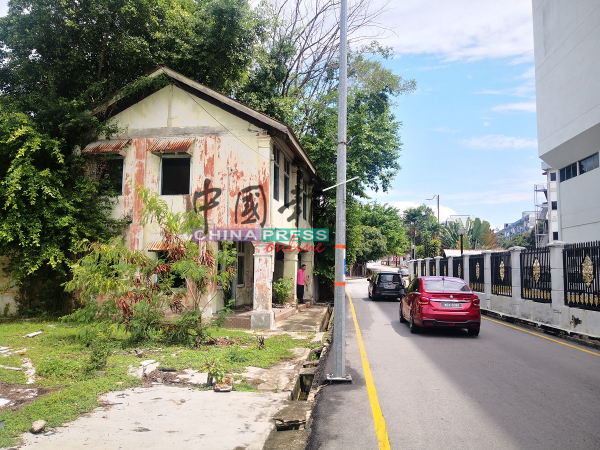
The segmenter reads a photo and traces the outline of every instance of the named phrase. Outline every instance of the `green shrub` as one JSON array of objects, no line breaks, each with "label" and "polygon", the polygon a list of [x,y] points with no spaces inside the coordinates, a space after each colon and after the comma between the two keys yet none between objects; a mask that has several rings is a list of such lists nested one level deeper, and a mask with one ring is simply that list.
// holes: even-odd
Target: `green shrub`
[{"label": "green shrub", "polygon": [[276,299],[279,304],[282,304],[289,298],[293,288],[293,279],[289,276],[282,278],[277,280],[273,282],[273,291]]}]

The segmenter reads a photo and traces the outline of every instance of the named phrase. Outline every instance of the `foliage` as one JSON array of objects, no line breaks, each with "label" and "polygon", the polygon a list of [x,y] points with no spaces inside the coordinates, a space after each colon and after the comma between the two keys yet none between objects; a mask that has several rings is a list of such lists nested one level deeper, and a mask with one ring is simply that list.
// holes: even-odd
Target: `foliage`
[{"label": "foliage", "polygon": [[439,255],[443,244],[439,239],[443,234],[443,227],[438,223],[437,218],[431,208],[425,205],[418,206],[420,207],[406,209],[401,216],[402,223],[408,230],[412,244],[410,245],[415,245],[415,255],[417,258],[434,257]]},{"label": "foliage", "polygon": [[[143,223],[155,220],[165,239],[166,251],[163,256],[155,260],[138,251],[130,250],[121,238],[116,238],[107,243],[83,241],[80,247],[85,255],[71,266],[73,279],[64,285],[68,291],[77,291],[85,307],[64,319],[81,323],[112,323],[115,318],[130,334],[131,342],[139,342],[161,335],[170,343],[177,342],[188,345],[205,342],[207,335],[203,330],[202,309],[210,303],[201,304],[201,297],[207,294],[209,286],[216,282],[228,285],[236,274],[231,265],[220,271],[216,271],[216,260],[234,261],[233,251],[227,248],[215,257],[209,245],[198,245],[185,237],[203,225],[202,217],[193,210],[183,213],[175,213],[169,210],[167,205],[157,194],[138,186],[137,193],[144,206],[142,211]],[[176,323],[165,323],[165,308],[184,313]],[[174,287],[179,280],[184,280],[184,288]],[[186,304],[186,298],[191,298],[191,304]],[[100,307],[97,303],[100,299],[104,300]]]},{"label": "foliage", "polygon": [[[0,325],[0,343],[13,349],[22,348],[24,334],[43,329],[45,333],[36,337],[35,346],[27,348],[27,354],[36,369],[36,386],[49,389],[46,394],[36,397],[27,405],[0,411],[0,422],[5,425],[0,431],[0,447],[7,448],[17,444],[20,435],[28,431],[33,420],[42,419],[48,422],[48,428],[58,427],[99,406],[98,394],[125,389],[142,384],[140,380],[127,374],[130,366],[138,366],[141,360],[135,356],[134,348],[128,344],[128,335],[117,329],[110,337],[114,353],[108,354],[104,377],[97,377],[91,368],[91,347],[78,339],[87,325],[66,326],[60,322],[16,321]],[[306,339],[298,340],[289,335],[269,336],[265,338],[266,348],[260,351],[254,344],[257,337],[242,330],[228,330],[210,329],[210,334],[240,345],[223,345],[217,344],[203,347],[202,351],[167,345],[162,341],[147,341],[144,345],[144,351],[164,366],[178,370],[189,368],[200,371],[205,364],[218,359],[224,367],[224,373],[243,373],[248,366],[267,368],[292,357],[291,349],[299,347],[308,348],[313,336],[309,334]],[[0,384],[14,383],[25,384],[23,372],[0,370]],[[243,383],[234,385],[234,390],[247,391],[257,390],[239,375],[235,377]],[[3,357],[3,365],[20,366],[21,355]],[[102,345],[98,349],[102,354]]]},{"label": "foliage", "polygon": [[289,276],[287,276],[274,281],[273,280],[272,286],[273,292],[279,304],[283,304],[290,296],[293,290],[293,279]]},{"label": "foliage", "polygon": [[208,376],[209,384],[212,384],[213,381],[218,384],[223,383],[225,376],[225,366],[221,361],[217,359],[213,359],[203,365],[202,370],[207,372]]},{"label": "foliage", "polygon": [[535,237],[535,229],[533,229],[528,232],[521,233],[514,235],[509,239],[504,238],[506,237],[501,236],[498,240],[502,248],[507,249],[511,247],[517,246],[524,247],[530,249],[536,248]]},{"label": "foliage", "polygon": [[357,262],[364,263],[371,261],[380,259],[388,254],[386,239],[378,228],[362,225],[359,227],[360,241],[356,254]]},{"label": "foliage", "polygon": [[409,245],[405,229],[402,227],[400,219],[400,210],[386,204],[381,204],[377,202],[367,202],[361,206],[361,216],[360,220],[362,225],[377,228],[385,238],[386,244],[387,255],[399,255],[408,250]]},{"label": "foliage", "polygon": [[463,249],[486,249],[493,248],[495,244],[495,238],[492,232],[488,221],[482,221],[478,218],[473,219],[467,218],[464,224],[461,219],[449,223],[443,227],[442,234],[442,242],[443,248],[452,249],[460,248],[460,238],[458,231],[461,227],[465,229],[465,233],[463,237]]}]

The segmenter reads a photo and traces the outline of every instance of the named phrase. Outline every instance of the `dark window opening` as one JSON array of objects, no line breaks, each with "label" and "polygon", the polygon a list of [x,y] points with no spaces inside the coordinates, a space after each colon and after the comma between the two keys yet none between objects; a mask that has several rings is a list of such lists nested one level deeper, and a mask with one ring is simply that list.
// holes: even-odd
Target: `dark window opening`
[{"label": "dark window opening", "polygon": [[579,170],[580,174],[583,174],[599,167],[599,154],[597,153],[593,155],[580,161],[579,162]]},{"label": "dark window opening", "polygon": [[279,194],[280,180],[279,182],[280,174],[279,162],[280,160],[280,149],[274,149],[273,152],[274,163],[273,186],[273,197],[275,200],[279,200]]},{"label": "dark window opening", "polygon": [[[164,276],[168,277],[172,277],[172,282],[171,286],[174,288],[183,288],[186,286],[185,282],[185,278],[173,273],[168,273]],[[157,259],[161,261],[166,264],[172,264],[173,261],[169,258],[168,251],[164,250],[162,251],[157,251]],[[159,282],[161,281],[159,277]]]},{"label": "dark window opening", "polygon": [[552,210],[557,210],[557,201],[552,201],[552,202],[551,206]]},{"label": "dark window opening", "polygon": [[553,232],[553,240],[558,240],[559,236],[558,238],[558,232]]},{"label": "dark window opening", "polygon": [[556,181],[556,172],[552,172],[551,174],[550,172],[550,181]]},{"label": "dark window opening", "polygon": [[190,158],[162,158],[161,181],[161,195],[181,195],[190,193],[190,168],[191,162]]},{"label": "dark window opening", "polygon": [[115,191],[116,195],[123,195],[123,182],[124,158],[114,158],[106,161],[106,172],[105,176],[107,177],[110,187]]},{"label": "dark window opening", "polygon": [[237,285],[242,287],[245,283],[244,284],[245,263],[244,242],[236,242],[237,258]]},{"label": "dark window opening", "polygon": [[562,182],[570,179],[577,176],[577,163],[573,163],[561,169],[560,170],[560,182]]},{"label": "dark window opening", "polygon": [[290,162],[286,159],[284,157],[284,204],[287,208],[290,204]]}]

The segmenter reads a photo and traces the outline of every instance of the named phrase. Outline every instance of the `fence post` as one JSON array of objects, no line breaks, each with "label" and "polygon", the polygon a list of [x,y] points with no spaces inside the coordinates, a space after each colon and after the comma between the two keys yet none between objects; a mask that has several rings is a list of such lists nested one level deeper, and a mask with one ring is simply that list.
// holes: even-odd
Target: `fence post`
[{"label": "fence post", "polygon": [[521,314],[521,306],[522,302],[521,295],[521,285],[520,262],[520,255],[522,250],[525,250],[525,247],[515,246],[509,248],[511,259],[511,263],[512,271],[511,269],[512,285],[511,287],[512,291],[512,314],[520,318]]},{"label": "fence post", "polygon": [[547,245],[550,252],[551,287],[552,309],[553,314],[552,321],[553,325],[561,326],[561,315],[562,307],[565,306],[564,292],[565,288],[564,279],[564,266],[563,255],[565,243],[561,241],[554,241]]},{"label": "fence post", "polygon": [[409,260],[408,263],[409,276],[409,280],[411,280],[413,279],[414,271],[414,260]]},{"label": "fence post", "polygon": [[454,276],[453,271],[453,257],[448,256],[450,257],[447,258],[448,262],[448,277],[452,277]]},{"label": "fence post", "polygon": [[485,304],[485,308],[489,310],[491,307],[492,278],[491,275],[491,256],[493,252],[490,250],[486,250],[483,252],[484,256],[484,284]]},{"label": "fence post", "polygon": [[467,285],[470,285],[470,255],[464,254],[463,255],[463,279]]},{"label": "fence post", "polygon": [[431,276],[430,269],[430,262],[432,258],[428,257],[429,258],[425,258],[425,265],[426,275]]},{"label": "fence post", "polygon": [[441,256],[437,256],[433,259],[435,259],[435,275],[438,276],[442,276],[440,269],[440,261],[442,257]]},{"label": "fence post", "polygon": [[417,259],[417,276],[423,276],[425,275],[421,273],[422,271],[422,259]]}]

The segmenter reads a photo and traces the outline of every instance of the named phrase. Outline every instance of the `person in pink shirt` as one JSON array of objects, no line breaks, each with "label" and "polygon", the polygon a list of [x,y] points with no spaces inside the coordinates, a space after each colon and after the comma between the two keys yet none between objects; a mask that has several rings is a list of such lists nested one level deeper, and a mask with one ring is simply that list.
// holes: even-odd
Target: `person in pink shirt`
[{"label": "person in pink shirt", "polygon": [[302,264],[301,268],[297,270],[297,295],[298,303],[304,303],[304,293],[305,279],[306,277],[305,272],[306,268],[306,264]]}]

